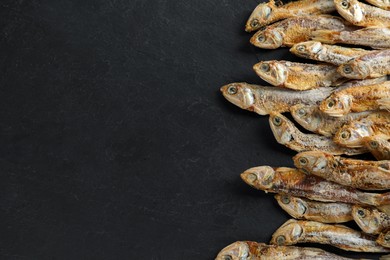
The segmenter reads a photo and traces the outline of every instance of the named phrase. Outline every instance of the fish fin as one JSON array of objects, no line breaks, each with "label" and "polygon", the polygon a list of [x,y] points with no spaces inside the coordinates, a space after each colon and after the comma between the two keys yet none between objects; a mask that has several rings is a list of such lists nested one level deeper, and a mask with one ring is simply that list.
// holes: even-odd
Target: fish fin
[{"label": "fish fin", "polygon": [[311,40],[318,41],[323,43],[332,44],[336,43],[338,38],[339,38],[340,32],[337,32],[329,30],[317,30],[312,33]]},{"label": "fish fin", "polygon": [[384,109],[385,110],[390,111],[390,98],[384,98],[377,100],[378,105],[379,103],[380,109]]},{"label": "fish fin", "polygon": [[390,255],[382,255],[384,256],[380,256],[379,259],[380,260],[390,260]]},{"label": "fish fin", "polygon": [[[387,214],[388,215],[390,215],[390,205],[385,205],[381,206],[376,207],[381,211]],[[388,259],[390,260],[390,258]]]}]

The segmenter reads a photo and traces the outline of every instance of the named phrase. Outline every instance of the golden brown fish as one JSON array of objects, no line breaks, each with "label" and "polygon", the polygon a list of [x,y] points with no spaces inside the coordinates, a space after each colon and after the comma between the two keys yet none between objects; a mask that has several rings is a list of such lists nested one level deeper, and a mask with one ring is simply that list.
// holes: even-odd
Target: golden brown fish
[{"label": "golden brown fish", "polygon": [[384,108],[387,108],[387,104],[381,103],[382,99],[387,99],[390,95],[390,80],[382,83],[371,85],[360,86],[348,88],[343,88],[339,90],[334,91],[329,97],[322,101],[320,106],[320,110],[331,116],[339,117],[344,115],[350,112],[360,112],[368,110],[376,110]]},{"label": "golden brown fish", "polygon": [[363,138],[362,141],[363,144],[371,153],[377,160],[390,160],[390,138],[387,136],[381,135],[377,135],[375,136],[371,136]]},{"label": "golden brown fish", "polygon": [[347,186],[367,190],[383,190],[390,189],[390,161],[372,161],[353,159],[336,156],[320,151],[309,151],[305,152],[299,153],[293,157],[294,165],[306,174],[313,174],[329,181],[335,182]]},{"label": "golden brown fish", "polygon": [[343,76],[347,78],[356,79],[360,79],[380,77],[390,74],[390,49],[386,50],[374,51],[355,58],[338,67],[338,72]]},{"label": "golden brown fish", "polygon": [[260,166],[251,168],[242,173],[241,177],[246,183],[254,188],[268,192],[284,194],[288,194],[292,196],[303,197],[313,200],[328,202],[340,202],[363,205],[380,206],[382,211],[389,213],[388,207],[390,204],[390,192],[381,194],[362,192],[356,189],[331,182],[314,175],[307,175],[296,169],[284,167],[274,168],[267,166]]},{"label": "golden brown fish", "polygon": [[317,41],[324,43],[331,44],[339,43],[357,45],[366,46],[370,47],[374,49],[379,49],[390,48],[390,29],[386,28],[377,28],[370,27],[352,31],[347,31],[317,30],[312,32],[311,37],[312,40]]},{"label": "golden brown fish", "polygon": [[303,219],[317,221],[324,223],[339,223],[346,222],[352,220],[352,205],[347,203],[325,202],[314,201],[302,198],[287,195],[277,194],[275,197],[278,203],[288,214],[297,219]]},{"label": "golden brown fish", "polygon": [[383,246],[383,247],[390,248],[390,230],[388,230],[383,232],[378,236],[378,237],[376,241],[379,244]]},{"label": "golden brown fish", "polygon": [[278,113],[271,113],[269,120],[270,126],[273,133],[277,142],[289,148],[298,152],[314,150],[317,151],[325,151],[332,154],[337,155],[343,154],[352,155],[361,154],[367,152],[366,147],[358,148],[350,148],[341,146],[335,143],[330,137],[322,136],[314,134],[305,134],[300,131],[291,121],[282,115]]},{"label": "golden brown fish", "polygon": [[349,22],[353,24],[358,26],[371,27],[390,27],[390,11],[383,10],[383,9],[362,3],[356,0],[334,0],[335,5],[338,12],[341,16]]},{"label": "golden brown fish", "polygon": [[337,67],[332,65],[318,64],[318,65],[285,61],[271,60],[273,61],[263,61],[254,65],[253,68],[259,77],[271,84],[275,86],[288,88],[296,90],[307,90],[322,87],[327,87],[339,85],[347,80],[340,75],[337,71]]},{"label": "golden brown fish", "polygon": [[390,1],[388,0],[366,0],[366,2],[367,2],[382,9],[386,10],[390,10]]},{"label": "golden brown fish", "polygon": [[322,88],[304,91],[296,91],[280,88],[259,86],[242,82],[240,83],[232,83],[224,86],[220,89],[224,97],[230,102],[243,109],[255,112],[261,115],[266,115],[273,111],[284,112],[288,111],[291,106],[298,103],[309,104],[319,104],[324,99],[332,93],[333,89],[331,88]]},{"label": "golden brown fish", "polygon": [[364,252],[390,252],[390,248],[385,248],[376,243],[376,238],[352,229],[346,226],[340,225],[331,225],[313,221],[309,221],[290,219],[281,226],[272,236],[270,243],[281,246],[286,245],[293,245],[299,243],[312,243],[327,244],[347,251]]},{"label": "golden brown fish", "polygon": [[246,24],[245,29],[248,32],[254,31],[259,29],[264,26],[286,18],[297,16],[307,15],[314,14],[323,14],[330,13],[336,10],[334,4],[333,0],[302,0],[290,2],[286,4],[282,5],[278,5],[272,0],[267,3],[262,3],[257,6],[251,14]]},{"label": "golden brown fish", "polygon": [[220,251],[215,260],[348,260],[351,258],[347,258],[336,255],[317,248],[304,247],[286,246],[268,245],[263,243],[259,243],[250,241],[238,241],[231,244]]},{"label": "golden brown fish", "polygon": [[326,15],[317,15],[313,16],[302,16],[289,18],[278,22],[268,26],[262,30],[260,30],[254,34],[250,41],[254,45],[257,47],[267,49],[275,49],[284,46],[291,46],[297,43],[309,40],[313,31],[317,30],[346,31],[353,29],[344,20],[338,17]]},{"label": "golden brown fish", "polygon": [[350,48],[333,45],[324,44],[320,42],[316,41],[308,41],[295,44],[289,51],[299,57],[328,63],[336,65],[340,65],[345,63],[352,59],[360,56],[364,54],[370,53],[370,51],[358,48]]},{"label": "golden brown fish", "polygon": [[352,214],[353,218],[357,224],[362,230],[364,232],[368,234],[378,234],[387,229],[390,228],[390,216],[374,207],[363,206],[359,205],[354,205],[352,210]]}]

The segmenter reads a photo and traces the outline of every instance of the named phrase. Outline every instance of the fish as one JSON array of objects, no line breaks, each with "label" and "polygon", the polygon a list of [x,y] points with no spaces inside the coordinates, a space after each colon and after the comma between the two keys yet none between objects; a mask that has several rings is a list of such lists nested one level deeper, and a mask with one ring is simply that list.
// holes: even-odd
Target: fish
[{"label": "fish", "polygon": [[390,10],[390,1],[388,0],[367,0],[365,1],[375,6],[385,10]]},{"label": "fish", "polygon": [[290,219],[283,224],[280,228],[276,230],[272,236],[270,243],[281,246],[292,245],[299,243],[312,243],[327,244],[347,251],[362,252],[374,252],[379,253],[390,252],[390,248],[383,247],[377,243],[375,237],[352,229],[346,226],[338,224],[334,225],[326,224],[314,221],[310,221]]},{"label": "fish", "polygon": [[329,137],[332,137],[337,131],[341,127],[345,124],[353,120],[358,120],[363,118],[369,115],[373,111],[366,111],[355,113],[350,113],[345,115],[341,117],[333,117],[328,115],[321,111],[317,105],[312,105],[298,104],[290,107],[290,112],[296,122],[298,123],[307,130]]},{"label": "fish", "polygon": [[339,129],[335,134],[333,138],[334,142],[342,146],[354,148],[364,147],[363,138],[368,136],[381,135],[390,136],[390,112],[385,112],[382,114],[387,114],[387,116],[377,118],[368,116],[360,120],[356,121],[352,121],[346,124]]},{"label": "fish", "polygon": [[341,65],[337,69],[338,73],[344,77],[352,79],[360,79],[381,77],[390,74],[390,49],[386,49],[388,50],[373,51],[367,54],[362,55],[351,60]]},{"label": "fish", "polygon": [[362,230],[364,233],[371,234],[380,234],[381,232],[390,228],[390,216],[374,207],[363,206],[359,205],[354,205],[352,210],[352,214],[353,218],[357,224]]},{"label": "fish", "polygon": [[377,160],[390,160],[390,139],[388,136],[380,135],[377,135],[373,136],[369,136],[362,139],[363,144],[371,153]]},{"label": "fish", "polygon": [[360,80],[351,80],[344,83],[340,85],[337,89],[338,91],[346,88],[353,87],[368,85],[372,85],[382,83],[386,81],[387,81],[387,76],[381,76],[383,77],[373,78],[371,80],[371,78]]},{"label": "fish", "polygon": [[351,187],[344,186],[333,182],[328,181],[320,177],[313,175],[308,175],[294,168],[282,167],[258,166],[245,170],[240,176],[242,180],[250,186],[256,189],[274,193],[287,194],[291,196],[302,197],[312,200],[327,202],[340,202],[361,205],[366,205],[378,207],[380,206],[382,211],[389,214],[390,210],[390,192],[380,194],[378,193],[373,193],[363,192]]},{"label": "fish", "polygon": [[263,260],[316,260],[320,259],[323,260],[350,260],[351,258],[342,257],[328,252],[318,248],[306,247],[285,246],[269,245],[252,241],[237,241],[227,246],[220,251],[217,256],[216,260]]},{"label": "fish", "polygon": [[383,9],[362,3],[356,0],[334,0],[335,5],[338,13],[346,20],[351,23],[357,26],[370,27],[390,27],[390,11],[383,10]]},{"label": "fish", "polygon": [[339,156],[334,156],[328,153],[317,151],[308,151],[299,153],[293,157],[293,161],[296,168],[309,175],[311,174],[342,185],[364,190],[385,190],[390,189],[390,160],[372,161],[346,158]]},{"label": "fish", "polygon": [[269,61],[264,61],[257,63],[252,67],[258,76],[267,82],[275,86],[288,88],[295,90],[307,90],[322,87],[327,87],[339,85],[347,80],[337,72],[337,67],[332,65],[320,64],[310,64],[293,62],[280,60],[273,60]]},{"label": "fish", "polygon": [[297,43],[290,48],[290,52],[299,57],[314,60],[328,63],[339,66],[347,62],[352,59],[368,53],[373,52],[364,49],[358,48],[350,48],[333,45],[324,44],[318,41],[307,41],[305,42]]},{"label": "fish", "polygon": [[323,14],[330,13],[336,11],[335,6],[333,0],[303,0],[291,2],[283,5],[279,5],[274,1],[272,0],[267,3],[262,3],[256,6],[246,23],[245,31],[250,32],[258,30],[262,27],[281,20],[287,18],[298,16],[316,14]]},{"label": "fish", "polygon": [[390,248],[390,230],[386,230],[388,231],[385,231],[381,233],[380,234],[377,239],[376,242],[384,247],[389,248]]},{"label": "fish", "polygon": [[348,44],[366,46],[370,47],[374,49],[383,49],[390,48],[390,28],[382,28],[368,27],[366,28],[360,29],[352,31],[336,31],[319,29],[311,33],[311,40],[329,44],[335,44],[337,43]]},{"label": "fish", "polygon": [[288,214],[297,219],[301,219],[317,221],[324,223],[340,223],[349,221],[353,219],[352,214],[352,205],[347,203],[328,202],[324,202],[314,201],[302,198],[286,195],[280,194],[276,194],[275,198],[282,209],[286,211]]},{"label": "fish", "polygon": [[311,37],[313,31],[318,30],[345,31],[352,30],[352,27],[342,19],[338,17],[327,15],[317,15],[313,16],[303,16],[288,18],[268,26],[256,32],[249,41],[256,47],[267,49],[275,49],[284,46],[290,47],[299,42],[308,41]]},{"label": "fish", "polygon": [[388,109],[388,104],[387,100],[390,95],[390,80],[382,83],[371,85],[367,85],[348,88],[344,88],[334,91],[331,95],[321,102],[319,107],[321,111],[331,116],[340,117],[348,113],[353,112],[360,112],[368,110]]},{"label": "fish", "polygon": [[329,137],[313,134],[307,134],[303,133],[288,119],[284,116],[278,113],[270,113],[269,122],[272,131],[274,135],[277,142],[295,151],[299,152],[312,150],[319,151],[325,151],[332,154],[337,155],[344,154],[348,155],[352,155],[361,154],[367,152],[366,147],[354,148],[344,147],[337,144]]},{"label": "fish", "polygon": [[250,84],[243,82],[239,83],[233,83],[223,86],[220,90],[225,98],[230,102],[239,107],[246,110],[252,111],[260,115],[268,115],[271,111],[283,112],[287,112],[291,106],[299,103],[308,104],[318,104],[333,92],[333,88],[321,88],[304,91],[296,91],[280,88],[262,86]]}]

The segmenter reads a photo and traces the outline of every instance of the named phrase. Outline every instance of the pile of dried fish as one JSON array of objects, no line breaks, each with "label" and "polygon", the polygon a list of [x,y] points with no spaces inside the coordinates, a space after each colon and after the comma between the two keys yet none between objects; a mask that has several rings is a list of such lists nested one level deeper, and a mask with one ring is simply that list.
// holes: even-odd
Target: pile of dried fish
[{"label": "pile of dried fish", "polygon": [[[250,41],[254,46],[265,49],[275,49],[281,47],[290,47],[290,52],[301,58],[308,59],[310,63],[301,63],[282,60],[261,61],[253,66],[255,74],[273,86],[262,86],[240,82],[227,84],[221,88],[222,94],[228,101],[241,108],[262,115],[269,115],[269,124],[277,142],[299,153],[292,158],[296,168],[260,166],[250,168],[241,174],[242,180],[254,188],[273,193],[280,207],[293,217],[276,230],[268,244],[247,241],[238,241],[221,250],[216,259],[349,259],[315,248],[291,246],[300,243],[311,243],[326,244],[345,250],[359,252],[390,253],[390,82],[388,78],[390,71],[390,0],[367,0],[368,4],[353,0],[299,0],[285,4],[272,0],[257,6],[249,17],[245,27],[246,32],[255,32]],[[376,160],[364,160],[346,157],[370,152]],[[290,112],[296,123],[311,133],[304,133],[287,116],[280,114]],[[362,231],[356,230],[341,224],[353,220]],[[341,44],[358,45],[353,47],[333,45],[337,43]],[[338,16],[328,15],[337,12]],[[387,254],[382,259],[390,258]]]}]

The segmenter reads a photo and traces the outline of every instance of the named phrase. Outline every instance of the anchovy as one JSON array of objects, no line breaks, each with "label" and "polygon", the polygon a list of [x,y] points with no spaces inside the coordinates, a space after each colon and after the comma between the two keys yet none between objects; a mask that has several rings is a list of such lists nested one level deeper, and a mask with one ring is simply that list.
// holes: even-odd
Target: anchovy
[{"label": "anchovy", "polygon": [[355,205],[352,210],[352,214],[353,218],[357,224],[362,230],[364,232],[368,234],[378,234],[387,229],[390,228],[390,216],[374,207],[363,206],[359,205]]},{"label": "anchovy", "polygon": [[390,230],[388,230],[383,232],[378,236],[378,237],[376,241],[379,244],[383,246],[383,247],[390,248]]},{"label": "anchovy", "polygon": [[390,138],[387,136],[381,135],[378,135],[374,136],[369,136],[362,139],[363,144],[371,153],[377,160],[390,160]]}]

